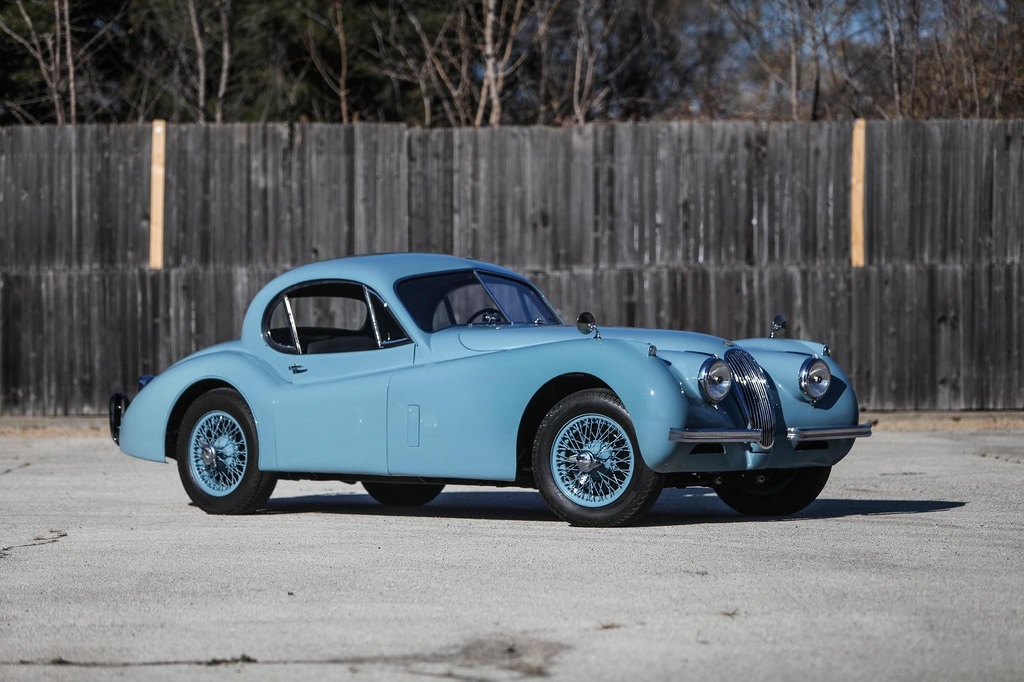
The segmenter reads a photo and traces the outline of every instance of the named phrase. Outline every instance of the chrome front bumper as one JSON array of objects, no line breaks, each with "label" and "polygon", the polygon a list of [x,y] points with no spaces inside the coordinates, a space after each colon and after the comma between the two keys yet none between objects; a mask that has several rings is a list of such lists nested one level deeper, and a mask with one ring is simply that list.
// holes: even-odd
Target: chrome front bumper
[{"label": "chrome front bumper", "polygon": [[761,437],[761,431],[756,429],[680,429],[672,428],[669,433],[669,438],[671,442],[696,444],[701,443],[747,443],[759,441]]},{"label": "chrome front bumper", "polygon": [[[695,444],[706,443],[746,443],[757,442],[761,439],[762,431],[755,429],[684,429],[672,428],[669,432],[669,442]],[[872,427],[869,423],[846,427],[792,427],[787,430],[787,439],[794,442],[852,439],[871,436]]]},{"label": "chrome front bumper", "polygon": [[871,436],[872,428],[871,424],[860,424],[855,426],[845,427],[792,427],[787,430],[787,439],[794,442],[828,440],[851,439]]}]

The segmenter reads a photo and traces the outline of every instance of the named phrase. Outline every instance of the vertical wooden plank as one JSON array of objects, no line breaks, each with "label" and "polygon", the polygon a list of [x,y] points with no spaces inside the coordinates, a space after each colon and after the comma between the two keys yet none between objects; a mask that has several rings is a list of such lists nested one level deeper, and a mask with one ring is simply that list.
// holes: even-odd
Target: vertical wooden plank
[{"label": "vertical wooden plank", "polygon": [[[8,321],[11,317],[11,312],[8,305],[6,292],[8,287],[6,269],[0,269],[0,415],[7,414],[8,393],[10,384],[8,377],[7,367],[9,362],[8,345],[10,344],[6,327]],[[0,155],[3,147],[2,129],[0,129]],[[2,169],[0,166],[0,182],[3,182]]]},{"label": "vertical wooden plank", "polygon": [[[542,268],[566,268],[578,261],[579,243],[574,241],[581,232],[580,221],[592,220],[593,204],[584,207],[578,195],[574,195],[574,142],[572,129],[562,128],[523,129],[523,134],[532,137],[534,141],[529,147],[531,155],[517,154],[517,174],[522,178],[523,190],[515,203],[517,208],[512,217],[524,227],[534,246],[533,265]],[[538,168],[531,160],[539,157],[549,159]],[[590,201],[592,184],[582,187]],[[580,205],[579,212],[573,209]]]},{"label": "vertical wooden plank", "polygon": [[158,119],[152,123],[150,190],[150,235],[149,268],[157,270],[163,268],[164,256],[164,204],[166,149],[166,120]]},{"label": "vertical wooden plank", "polygon": [[480,230],[481,214],[484,190],[482,186],[489,176],[486,155],[480,151],[482,132],[474,129],[457,129],[454,133],[456,190],[453,214],[453,243],[455,255],[480,257],[482,251]]},{"label": "vertical wooden plank", "polygon": [[[0,264],[0,269],[5,269],[13,262],[14,242],[18,230],[15,211],[17,200],[16,184],[14,178],[12,152],[14,132],[16,129],[9,127],[0,127],[0,198]],[[0,392],[0,414],[3,409],[3,396]],[[2,365],[2,347],[0,347],[0,365]]]},{"label": "vertical wooden plank", "polygon": [[609,125],[595,125],[594,132],[595,200],[595,220],[594,241],[595,257],[593,261],[594,265],[600,267],[609,267],[615,262],[612,255],[615,231],[615,191],[614,143],[613,127]]},{"label": "vertical wooden plank", "polygon": [[[23,376],[27,365],[26,358],[19,356],[19,335],[5,333],[0,348],[0,363],[3,367],[4,381],[0,383],[0,393],[2,397],[0,404],[6,414],[16,414],[19,401],[18,391],[24,383]],[[5,298],[0,300],[3,305],[0,311],[6,331],[8,326],[16,324],[27,330],[30,322],[23,317],[23,300],[20,296],[22,275],[6,269],[0,276],[4,284]]]},{"label": "vertical wooden plank", "polygon": [[865,171],[866,123],[864,119],[857,119],[853,125],[851,160],[850,203],[851,265],[855,267],[863,267],[865,263],[864,220],[864,177]]},{"label": "vertical wooden plank", "polygon": [[[569,176],[568,193],[571,198],[571,203],[568,208],[572,217],[570,223],[562,228],[568,232],[562,240],[564,259],[558,266],[565,267],[592,265],[597,262],[597,248],[596,241],[598,237],[596,180],[598,176],[595,160],[595,125],[590,124],[583,126],[575,126],[568,129],[569,141]],[[544,216],[539,210],[533,221],[543,222]]]},{"label": "vertical wooden plank", "polygon": [[408,244],[410,250],[437,253],[452,253],[452,215],[455,189],[453,147],[453,131],[449,129],[408,129],[408,187]]},{"label": "vertical wooden plank", "polygon": [[1009,397],[1007,403],[1000,409],[1024,409],[1024,390],[1020,390],[1024,384],[1024,263],[1016,262],[1008,265],[1008,277],[1009,285],[1008,308],[1009,314],[1008,327],[1010,334],[1005,351],[1007,355],[1006,360]]}]

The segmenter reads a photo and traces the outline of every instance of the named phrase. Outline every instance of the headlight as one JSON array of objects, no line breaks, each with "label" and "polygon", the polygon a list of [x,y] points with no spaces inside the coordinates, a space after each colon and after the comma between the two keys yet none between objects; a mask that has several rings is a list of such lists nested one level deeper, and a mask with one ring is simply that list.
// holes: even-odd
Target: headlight
[{"label": "headlight", "polygon": [[828,391],[831,380],[831,373],[827,364],[819,358],[808,358],[802,365],[799,372],[799,384],[801,389],[812,402],[822,398]]},{"label": "headlight", "polygon": [[717,358],[710,358],[703,363],[699,372],[698,379],[700,387],[706,399],[713,404],[718,404],[727,396],[731,388],[732,380],[732,373],[727,362]]}]

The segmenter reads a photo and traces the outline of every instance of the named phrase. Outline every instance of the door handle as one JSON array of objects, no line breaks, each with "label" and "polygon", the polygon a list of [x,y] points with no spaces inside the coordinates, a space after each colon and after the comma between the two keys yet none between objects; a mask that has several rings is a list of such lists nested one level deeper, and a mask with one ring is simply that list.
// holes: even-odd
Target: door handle
[{"label": "door handle", "polygon": [[288,368],[293,374],[297,374],[302,373],[307,371],[307,368],[303,366],[297,364],[293,364]]}]

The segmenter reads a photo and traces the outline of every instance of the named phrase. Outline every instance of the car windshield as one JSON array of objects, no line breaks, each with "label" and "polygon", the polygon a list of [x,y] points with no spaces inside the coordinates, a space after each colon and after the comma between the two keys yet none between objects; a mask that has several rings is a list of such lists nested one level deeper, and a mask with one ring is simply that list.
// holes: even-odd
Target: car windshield
[{"label": "car windshield", "polygon": [[556,314],[536,290],[524,282],[484,272],[463,271],[418,277],[401,281],[396,287],[397,294],[417,325],[426,332],[433,332],[453,326],[480,324],[486,325],[509,324],[553,325],[561,323]]}]

